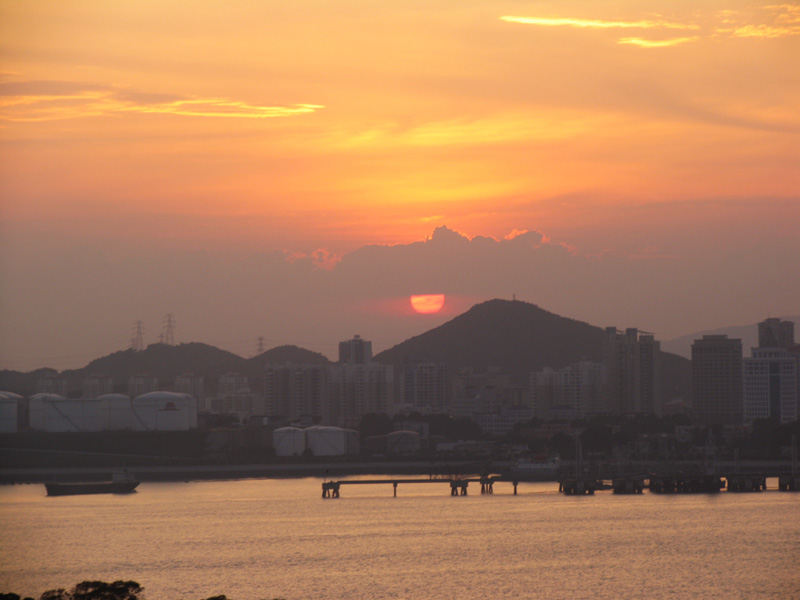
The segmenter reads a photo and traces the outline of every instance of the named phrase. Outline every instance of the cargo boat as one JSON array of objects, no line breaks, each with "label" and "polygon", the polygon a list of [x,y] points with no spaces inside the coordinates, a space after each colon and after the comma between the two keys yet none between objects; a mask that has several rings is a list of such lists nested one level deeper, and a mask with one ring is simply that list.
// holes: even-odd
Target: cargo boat
[{"label": "cargo boat", "polygon": [[119,494],[126,494],[133,493],[139,484],[137,480],[126,471],[113,472],[111,481],[87,482],[51,482],[45,484],[48,496],[56,496],[90,494],[102,494],[106,493]]}]

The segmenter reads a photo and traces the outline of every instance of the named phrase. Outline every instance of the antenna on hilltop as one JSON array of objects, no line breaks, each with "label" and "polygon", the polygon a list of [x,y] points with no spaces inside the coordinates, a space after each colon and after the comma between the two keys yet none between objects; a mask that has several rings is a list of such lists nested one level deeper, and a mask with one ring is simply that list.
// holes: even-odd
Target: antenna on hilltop
[{"label": "antenna on hilltop", "polygon": [[144,343],[143,338],[144,328],[142,320],[137,320],[134,324],[135,329],[133,335],[131,339],[131,343],[130,348],[134,351],[138,352],[144,350]]},{"label": "antenna on hilltop", "polygon": [[258,337],[257,355],[261,355],[265,352],[264,341],[263,335]]},{"label": "antenna on hilltop", "polygon": [[163,323],[163,332],[161,336],[161,340],[164,344],[172,346],[174,345],[174,334],[175,318],[172,313],[168,313],[164,318]]}]

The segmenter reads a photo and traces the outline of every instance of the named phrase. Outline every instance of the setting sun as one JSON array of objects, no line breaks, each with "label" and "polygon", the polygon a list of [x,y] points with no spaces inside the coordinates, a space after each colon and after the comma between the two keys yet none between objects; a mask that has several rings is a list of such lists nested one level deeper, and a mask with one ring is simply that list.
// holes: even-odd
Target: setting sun
[{"label": "setting sun", "polygon": [[431,295],[414,295],[410,297],[411,306],[417,313],[424,314],[430,314],[438,312],[443,307],[445,299],[444,294],[433,294]]}]

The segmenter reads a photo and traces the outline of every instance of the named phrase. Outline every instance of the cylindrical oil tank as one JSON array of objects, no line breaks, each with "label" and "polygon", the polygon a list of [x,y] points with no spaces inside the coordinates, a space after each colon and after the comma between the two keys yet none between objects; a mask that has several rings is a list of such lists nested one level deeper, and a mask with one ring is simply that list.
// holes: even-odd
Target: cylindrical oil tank
[{"label": "cylindrical oil tank", "polygon": [[104,429],[112,431],[128,430],[133,428],[133,415],[131,399],[127,395],[114,393],[103,395],[98,398],[102,404],[102,409],[104,420]]},{"label": "cylindrical oil tank", "polygon": [[187,393],[179,393],[185,398],[185,406],[186,422],[189,429],[197,429],[198,413],[198,405],[196,397]]},{"label": "cylindrical oil tank", "polygon": [[273,446],[277,456],[298,456],[302,455],[306,447],[306,436],[304,430],[293,427],[283,427],[273,431]]},{"label": "cylindrical oil tank", "polygon": [[133,415],[132,426],[134,430],[157,431],[166,431],[187,430],[196,426],[197,418],[196,404],[193,398],[186,394],[162,391],[157,391],[138,396],[132,400],[132,409]]},{"label": "cylindrical oil tank", "polygon": [[0,433],[11,433],[19,431],[19,409],[21,397],[15,394],[7,392],[0,392]]},{"label": "cylindrical oil tank", "polygon": [[349,454],[353,454],[358,452],[358,432],[352,430],[335,427],[314,426],[306,429],[306,434],[307,446],[315,456],[337,456]]},{"label": "cylindrical oil tank", "polygon": [[29,406],[30,424],[31,429],[39,431],[60,432],[75,432],[98,431],[103,429],[103,421],[101,403],[98,399],[70,399],[54,394],[37,394],[31,398]]}]

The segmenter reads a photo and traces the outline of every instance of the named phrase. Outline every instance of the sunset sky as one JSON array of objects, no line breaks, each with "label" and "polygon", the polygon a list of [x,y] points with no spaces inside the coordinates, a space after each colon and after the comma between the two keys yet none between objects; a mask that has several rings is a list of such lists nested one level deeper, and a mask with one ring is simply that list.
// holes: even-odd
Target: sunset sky
[{"label": "sunset sky", "polygon": [[[439,324],[481,300],[512,296],[599,326],[640,327],[665,340],[702,329],[755,322],[771,315],[800,314],[800,4],[736,1],[540,1],[460,0],[136,1],[131,2],[0,0],[0,368],[79,367],[95,357],[127,347],[134,321],[145,321],[147,342],[157,342],[164,314],[176,314],[178,340],[208,342],[244,355],[253,354],[258,335],[270,346],[290,342],[334,356],[337,342],[359,332],[379,351]],[[420,315],[410,310],[409,295],[436,293],[448,298],[440,314]]]}]

